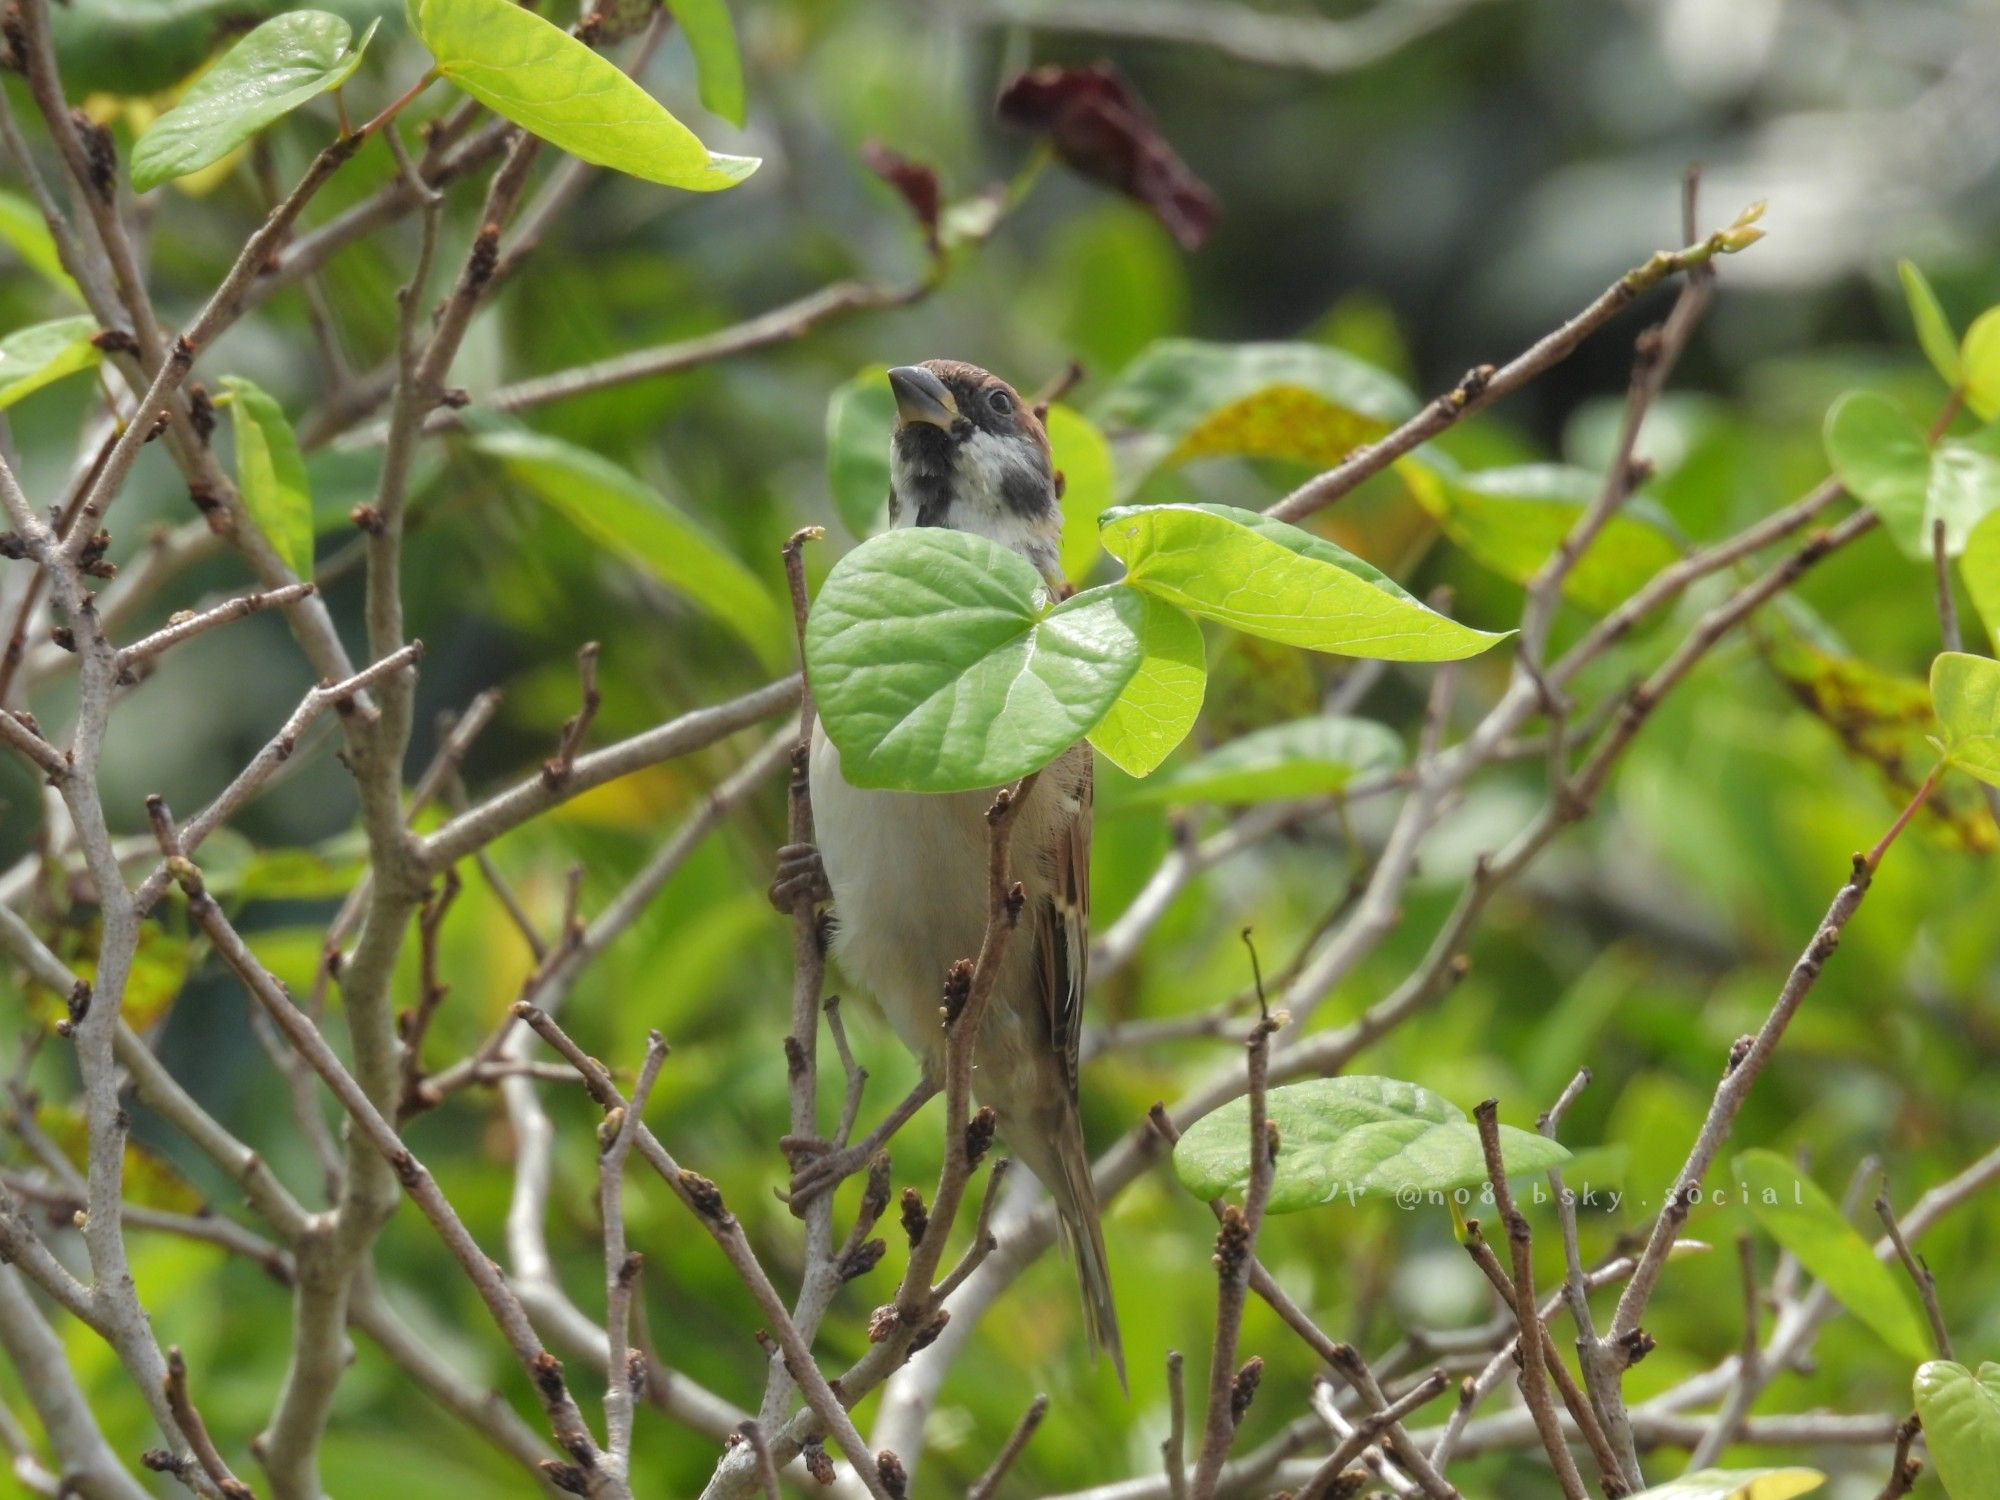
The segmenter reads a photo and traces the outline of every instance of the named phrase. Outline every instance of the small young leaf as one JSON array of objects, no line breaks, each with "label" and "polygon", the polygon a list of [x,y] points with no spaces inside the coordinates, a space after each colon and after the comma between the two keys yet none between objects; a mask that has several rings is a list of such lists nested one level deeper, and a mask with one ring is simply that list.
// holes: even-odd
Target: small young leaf
[{"label": "small young leaf", "polygon": [[281,406],[260,388],[242,377],[224,376],[222,383],[228,394],[236,447],[237,483],[248,514],[288,568],[302,580],[312,577],[314,533],[310,487],[299,445]]},{"label": "small young leaf", "polygon": [[1930,680],[1934,711],[1943,730],[1944,749],[1949,762],[1984,782],[2000,787],[2000,661],[1960,652],[1941,652],[1933,661]]},{"label": "small young leaf", "polygon": [[1282,458],[1321,465],[1336,463],[1354,447],[1376,437],[1417,410],[1415,398],[1394,378],[1340,351],[1315,344],[1281,343],[1224,344],[1167,338],[1151,345],[1124,370],[1091,411],[1119,449],[1127,493],[1153,468],[1213,454]]},{"label": "small young leaf", "polygon": [[346,81],[358,67],[376,27],[373,23],[350,52],[351,29],[346,19],[325,11],[305,10],[279,14],[250,31],[189,87],[177,105],[158,118],[137,141],[132,152],[131,171],[134,188],[142,191],[210,165],[292,110]]},{"label": "small young leaf", "polygon": [[1256,730],[1207,753],[1151,783],[1137,795],[1147,801],[1242,803],[1310,797],[1339,791],[1358,776],[1395,768],[1405,757],[1400,737],[1381,723],[1353,717],[1327,716],[1304,719]]},{"label": "small young leaf", "polygon": [[1825,1476],[1818,1471],[1804,1468],[1730,1470],[1708,1469],[1684,1475],[1670,1482],[1639,1492],[1631,1500],[1790,1500],[1818,1489],[1825,1483]]},{"label": "small young leaf", "polygon": [[[1454,1105],[1416,1084],[1381,1077],[1347,1076],[1285,1085],[1268,1092],[1267,1112],[1280,1138],[1268,1212],[1286,1213],[1333,1201],[1426,1193],[1473,1187],[1488,1181],[1477,1127]],[[1240,1195],[1248,1184],[1248,1101],[1239,1097],[1191,1125],[1174,1151],[1175,1173],[1191,1192],[1203,1199]],[[1500,1126],[1502,1156],[1509,1175],[1543,1170],[1568,1160],[1571,1154],[1555,1141],[1513,1127]]]},{"label": "small young leaf", "polygon": [[1734,1162],[1735,1175],[1746,1189],[1745,1202],[1753,1217],[1853,1314],[1895,1350],[1915,1361],[1923,1359],[1929,1347],[1921,1322],[1898,1277],[1874,1255],[1870,1247],[1817,1185],[1800,1176],[1790,1161],[1774,1152],[1760,1149],[1743,1152]]},{"label": "small young leaf", "polygon": [[759,165],[758,159],[711,153],[694,134],[617,67],[556,26],[510,0],[411,0],[414,21],[442,76],[486,106],[575,157],[666,186],[702,192],[726,189],[746,179]]},{"label": "small young leaf", "polygon": [[[1483,564],[1515,582],[1526,584],[1557,548],[1598,493],[1602,479],[1582,469],[1549,463],[1461,472],[1439,453],[1404,459],[1397,467],[1413,497],[1436,517],[1448,537]],[[1612,516],[1564,580],[1563,596],[1587,610],[1607,614],[1680,556],[1680,551],[1656,512],[1634,501]]]},{"label": "small young leaf", "polygon": [[1914,1400],[1938,1479],[1951,1498],[1990,1495],[1995,1475],[2000,1473],[2000,1364],[1982,1363],[1976,1375],[1961,1364],[1934,1359],[1919,1366],[1913,1381]]},{"label": "small young leaf", "polygon": [[826,733],[841,754],[843,776],[856,786],[932,792],[993,788],[1046,765],[1099,723],[1139,667],[1144,600],[1122,585],[1091,590],[1047,608],[1047,586],[1031,565],[1009,549],[973,534],[938,528],[903,528],[866,541],[834,566],[814,602],[806,634],[807,669]]},{"label": "small young leaf", "polygon": [[827,476],[834,507],[846,529],[858,540],[865,540],[882,529],[887,518],[892,436],[897,421],[895,396],[887,381],[885,366],[868,367],[835,390],[829,401],[826,420]]},{"label": "small young leaf", "polygon": [[1970,532],[1960,559],[1960,571],[1968,592],[1995,648],[2000,650],[2000,509],[1989,513]]},{"label": "small young leaf", "polygon": [[24,265],[41,276],[75,303],[81,304],[83,299],[79,288],[63,267],[54,239],[37,207],[16,193],[0,191],[0,239]]},{"label": "small young leaf", "polygon": [[96,367],[100,354],[92,340],[99,327],[90,316],[76,316],[22,328],[0,340],[0,412],[35,392],[65,376]]},{"label": "small young leaf", "polygon": [[1088,577],[1099,556],[1098,517],[1114,503],[1115,475],[1110,446],[1095,424],[1068,405],[1051,406],[1045,424],[1055,467],[1065,477],[1061,504],[1064,532],[1059,562],[1064,576],[1074,583]]},{"label": "small young leaf", "polygon": [[1984,311],[1969,327],[1960,346],[1965,404],[1983,421],[1990,421],[2000,414],[2000,305]]},{"label": "small young leaf", "polygon": [[1090,743],[1130,776],[1148,776],[1188,734],[1200,712],[1206,687],[1205,648],[1199,625],[1174,606],[1149,594],[1137,593],[1141,608],[1136,623],[1141,656],[1138,668],[1102,720],[1089,734]]},{"label": "small young leaf", "polygon": [[1928,557],[1931,549],[1926,516],[1931,457],[1923,429],[1891,399],[1878,393],[1857,391],[1842,396],[1829,411],[1824,428],[1825,449],[1834,474],[1850,492],[1877,512],[1886,531],[1907,554]]},{"label": "small young leaf", "polygon": [[487,433],[473,440],[471,448],[499,462],[512,479],[590,536],[647,570],[750,643],[769,665],[782,665],[792,654],[790,619],[762,580],[644,481],[594,452],[538,433],[518,430]]},{"label": "small young leaf", "polygon": [[1298,528],[1234,507],[1179,504],[1115,509],[1102,517],[1100,534],[1106,547],[1127,566],[1129,582],[1190,612],[1281,643],[1345,655],[1407,661],[1453,660],[1475,655],[1505,637],[1462,625],[1422,604],[1374,568],[1331,543]]},{"label": "small young leaf", "polygon": [[701,100],[705,108],[739,128],[746,123],[746,105],[743,67],[733,24],[724,0],[667,0],[667,7],[686,38],[695,63]]},{"label": "small young leaf", "polygon": [[1920,348],[1946,385],[1956,390],[1963,378],[1963,368],[1956,334],[1924,273],[1909,259],[1898,262],[1898,271]]}]

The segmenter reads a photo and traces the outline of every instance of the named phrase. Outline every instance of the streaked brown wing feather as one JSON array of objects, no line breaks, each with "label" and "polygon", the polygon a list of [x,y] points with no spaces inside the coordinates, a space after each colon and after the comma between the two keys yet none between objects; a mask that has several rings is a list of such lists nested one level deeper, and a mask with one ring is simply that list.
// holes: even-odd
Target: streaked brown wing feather
[{"label": "streaked brown wing feather", "polygon": [[1073,785],[1063,790],[1076,803],[1074,814],[1056,833],[1051,852],[1052,890],[1038,914],[1038,948],[1042,991],[1047,1010],[1052,1048],[1063,1062],[1065,1079],[1072,1099],[1076,1095],[1089,940],[1089,869],[1093,819],[1094,767],[1087,747],[1076,757],[1081,766]]}]

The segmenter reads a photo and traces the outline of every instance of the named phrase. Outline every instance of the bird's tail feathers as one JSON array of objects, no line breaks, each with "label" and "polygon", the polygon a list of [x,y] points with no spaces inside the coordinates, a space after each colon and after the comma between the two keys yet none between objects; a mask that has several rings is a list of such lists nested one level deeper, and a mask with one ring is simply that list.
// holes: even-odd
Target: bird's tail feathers
[{"label": "bird's tail feathers", "polygon": [[1110,1358],[1122,1389],[1128,1389],[1121,1341],[1108,1264],[1089,1161],[1078,1124],[1073,1116],[1059,1135],[1056,1168],[1048,1185],[1058,1211],[1060,1240],[1065,1254],[1073,1259],[1078,1275],[1085,1325],[1093,1355],[1102,1352]]}]

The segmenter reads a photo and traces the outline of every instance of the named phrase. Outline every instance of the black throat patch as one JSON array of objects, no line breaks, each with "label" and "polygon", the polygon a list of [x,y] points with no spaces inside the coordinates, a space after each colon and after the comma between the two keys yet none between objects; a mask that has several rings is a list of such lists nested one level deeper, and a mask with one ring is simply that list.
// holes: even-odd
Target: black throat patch
[{"label": "black throat patch", "polygon": [[953,473],[958,445],[954,435],[930,424],[914,423],[899,428],[893,439],[902,472],[902,490],[892,490],[891,511],[899,514],[902,506],[914,506],[914,525],[930,527],[946,525],[951,502]]}]

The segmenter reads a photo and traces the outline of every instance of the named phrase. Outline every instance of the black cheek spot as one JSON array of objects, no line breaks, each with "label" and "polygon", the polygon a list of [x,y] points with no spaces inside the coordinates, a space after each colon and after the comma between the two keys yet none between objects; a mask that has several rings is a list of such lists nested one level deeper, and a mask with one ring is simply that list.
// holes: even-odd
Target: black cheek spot
[{"label": "black cheek spot", "polygon": [[1009,465],[1001,480],[1001,496],[1009,510],[1023,517],[1034,518],[1045,516],[1054,508],[1053,488],[1046,475],[1035,473],[1017,465]]}]

